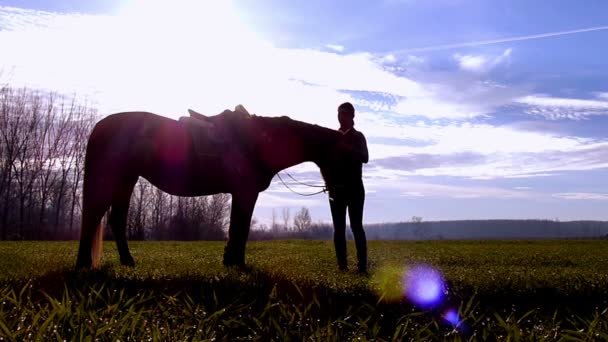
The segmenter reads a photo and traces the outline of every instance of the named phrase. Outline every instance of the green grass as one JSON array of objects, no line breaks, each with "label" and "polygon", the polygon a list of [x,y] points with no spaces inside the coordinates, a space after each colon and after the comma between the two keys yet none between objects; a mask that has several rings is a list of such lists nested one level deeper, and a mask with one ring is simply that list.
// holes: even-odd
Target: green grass
[{"label": "green grass", "polygon": [[[106,242],[102,270],[78,273],[73,271],[77,247],[76,242],[0,242],[0,339],[13,340],[31,339],[80,340],[87,337],[107,339],[208,340],[348,340],[356,338],[364,340],[474,340],[478,339],[529,340],[608,340],[608,241],[499,241],[389,242],[373,241],[369,242],[370,276],[362,276],[353,272],[338,272],[335,264],[333,246],[330,241],[282,241],[277,242],[249,242],[247,252],[248,267],[244,270],[224,268],[221,263],[224,242],[132,242],[131,249],[138,266],[130,268],[120,266],[114,243]],[[441,272],[447,283],[447,297],[443,304],[429,310],[421,310],[401,296],[399,281],[403,272],[412,266],[420,263],[431,265]],[[441,317],[448,307],[459,310],[462,323],[457,328],[449,324]],[[354,256],[354,245],[349,243],[349,253]]]}]

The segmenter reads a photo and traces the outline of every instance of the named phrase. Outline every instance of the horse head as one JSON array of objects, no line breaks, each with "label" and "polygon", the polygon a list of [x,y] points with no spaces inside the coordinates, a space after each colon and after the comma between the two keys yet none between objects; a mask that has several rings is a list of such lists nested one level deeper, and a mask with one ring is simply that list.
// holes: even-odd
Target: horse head
[{"label": "horse head", "polygon": [[274,173],[286,168],[306,161],[315,163],[319,168],[326,183],[329,187],[335,178],[334,174],[342,155],[348,153],[345,149],[344,145],[340,144],[342,134],[336,130],[295,120],[285,116],[274,118],[254,117],[257,137],[257,150],[265,163],[270,166]]},{"label": "horse head", "polygon": [[316,125],[294,120],[286,116],[276,117],[268,117],[252,115],[241,105],[237,105],[230,118],[236,118],[233,122],[246,153],[250,155],[271,177],[281,170],[307,161],[315,163],[320,169],[323,177],[329,186],[333,178],[332,173],[340,159],[340,155],[345,152],[339,143],[342,134],[335,130]]}]

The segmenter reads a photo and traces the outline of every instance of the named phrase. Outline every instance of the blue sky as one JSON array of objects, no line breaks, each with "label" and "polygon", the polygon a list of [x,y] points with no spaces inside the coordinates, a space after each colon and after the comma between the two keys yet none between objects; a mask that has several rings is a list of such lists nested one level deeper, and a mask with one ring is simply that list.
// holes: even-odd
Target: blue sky
[{"label": "blue sky", "polygon": [[[405,221],[416,215],[430,220],[505,218],[608,219],[608,43],[608,1],[470,1],[462,0],[306,1],[203,1],[185,0],[73,1],[0,1],[0,81],[75,94],[96,106],[102,114],[125,110],[149,110],[171,117],[183,116],[187,107],[211,114],[242,103],[253,113],[271,116],[281,115],[336,128],[336,106],[343,101],[352,101],[357,107],[356,127],[367,136],[371,162],[363,168],[367,195],[365,222]],[[268,222],[272,209],[309,207],[314,220],[330,220],[326,196],[304,197],[291,194],[276,181],[260,198],[255,214],[261,222]],[[303,164],[288,171],[296,177],[309,182],[320,182],[319,172],[313,164]]]}]

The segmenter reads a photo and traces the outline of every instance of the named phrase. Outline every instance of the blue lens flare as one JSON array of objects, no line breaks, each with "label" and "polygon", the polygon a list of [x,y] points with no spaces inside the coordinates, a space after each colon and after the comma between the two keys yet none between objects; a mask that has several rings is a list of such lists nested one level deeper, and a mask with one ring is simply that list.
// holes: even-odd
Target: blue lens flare
[{"label": "blue lens flare", "polygon": [[444,281],[440,273],[436,270],[429,266],[423,265],[418,265],[409,269],[406,273],[404,279],[405,293],[407,298],[415,304],[423,308],[431,308],[441,303],[445,294],[445,286]]},{"label": "blue lens flare", "polygon": [[457,328],[460,324],[460,319],[457,310],[453,309],[449,309],[444,313],[443,318],[453,326]]}]

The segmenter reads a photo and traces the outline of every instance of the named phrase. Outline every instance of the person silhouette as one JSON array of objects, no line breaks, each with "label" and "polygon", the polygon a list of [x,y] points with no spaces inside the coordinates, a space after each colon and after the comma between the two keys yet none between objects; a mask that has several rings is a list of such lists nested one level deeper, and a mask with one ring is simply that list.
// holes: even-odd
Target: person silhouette
[{"label": "person silhouette", "polygon": [[367,273],[367,246],[366,237],[362,222],[365,197],[365,191],[362,178],[362,163],[368,163],[369,159],[366,140],[363,134],[354,128],[355,107],[350,103],[345,101],[338,108],[338,120],[340,124],[339,131],[344,135],[338,147],[340,152],[334,161],[335,165],[331,185],[328,185],[329,201],[334,229],[334,243],[338,266],[342,270],[347,270],[347,252],[345,232],[346,228],[346,211],[348,210],[350,225],[355,241],[358,262],[357,267],[358,272]]}]

